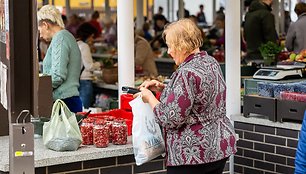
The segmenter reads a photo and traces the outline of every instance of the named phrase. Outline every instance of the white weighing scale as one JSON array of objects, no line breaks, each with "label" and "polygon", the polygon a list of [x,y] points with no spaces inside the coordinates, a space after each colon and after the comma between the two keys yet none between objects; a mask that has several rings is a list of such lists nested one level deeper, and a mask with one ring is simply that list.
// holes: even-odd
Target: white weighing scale
[{"label": "white weighing scale", "polygon": [[303,78],[302,69],[306,67],[305,66],[304,64],[302,65],[280,65],[265,67],[263,67],[256,72],[255,73],[253,76],[254,79],[277,80],[287,79],[294,78]]}]

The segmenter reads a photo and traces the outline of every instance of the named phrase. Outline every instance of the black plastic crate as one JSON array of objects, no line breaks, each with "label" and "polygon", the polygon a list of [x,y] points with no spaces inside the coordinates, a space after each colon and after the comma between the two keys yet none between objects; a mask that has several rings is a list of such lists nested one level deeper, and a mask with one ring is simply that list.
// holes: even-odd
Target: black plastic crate
[{"label": "black plastic crate", "polygon": [[252,95],[246,95],[244,96],[244,100],[243,111],[244,117],[249,117],[251,113],[260,115],[267,116],[269,120],[276,122],[276,106],[277,106],[275,98],[264,97]]},{"label": "black plastic crate", "polygon": [[277,121],[281,122],[288,121],[299,122],[300,124],[303,120],[304,115],[306,108],[306,102],[302,102],[286,100],[277,100]]}]

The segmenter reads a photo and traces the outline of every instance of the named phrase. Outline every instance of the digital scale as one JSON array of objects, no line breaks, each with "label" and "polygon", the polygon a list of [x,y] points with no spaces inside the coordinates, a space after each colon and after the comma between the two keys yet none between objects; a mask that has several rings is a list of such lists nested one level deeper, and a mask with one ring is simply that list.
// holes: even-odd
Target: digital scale
[{"label": "digital scale", "polygon": [[258,79],[275,80],[289,79],[298,78],[302,78],[303,76],[302,71],[305,67],[305,64],[296,64],[294,65],[280,65],[265,67],[263,67],[256,72],[255,73],[253,76],[254,79]]}]

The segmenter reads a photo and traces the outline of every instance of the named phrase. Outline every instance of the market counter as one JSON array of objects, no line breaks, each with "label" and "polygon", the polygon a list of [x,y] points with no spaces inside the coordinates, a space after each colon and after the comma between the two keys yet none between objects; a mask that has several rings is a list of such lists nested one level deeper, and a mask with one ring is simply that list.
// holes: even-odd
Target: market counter
[{"label": "market counter", "polygon": [[[164,163],[164,159],[160,157],[144,165],[140,166],[136,166],[135,163],[131,141],[131,137],[128,137],[128,143],[125,145],[114,145],[110,143],[107,148],[97,148],[93,146],[81,146],[77,151],[67,152],[58,152],[47,149],[43,144],[42,139],[34,139],[35,149],[35,173],[38,174],[58,173],[69,172],[70,174],[75,173],[83,173],[98,174],[104,172],[110,171],[124,174],[127,173],[138,173],[147,172],[156,173],[165,171]],[[7,174],[9,170],[9,136],[4,136],[0,138],[0,174]]]},{"label": "market counter", "polygon": [[[252,114],[247,118],[242,115],[236,115],[232,116],[236,133],[239,134],[240,139],[237,144],[238,151],[234,157],[234,170],[236,174],[251,173],[294,173],[294,162],[296,149],[298,142],[299,131],[301,127],[301,124],[285,122],[282,123],[269,121],[266,117]],[[43,146],[42,139],[35,139],[35,174],[61,173],[78,174],[96,174],[105,173],[126,174],[143,173],[158,174],[165,173],[166,170],[164,158],[160,157],[152,161],[141,166],[136,166],[135,163],[131,141],[131,137],[129,137],[127,145],[122,145],[116,146],[111,144],[106,148],[96,148],[93,146],[82,146],[79,150],[72,152],[56,152],[48,149]],[[9,136],[0,137],[0,168],[0,174],[8,174],[9,168]],[[228,163],[225,169],[228,172]]]}]

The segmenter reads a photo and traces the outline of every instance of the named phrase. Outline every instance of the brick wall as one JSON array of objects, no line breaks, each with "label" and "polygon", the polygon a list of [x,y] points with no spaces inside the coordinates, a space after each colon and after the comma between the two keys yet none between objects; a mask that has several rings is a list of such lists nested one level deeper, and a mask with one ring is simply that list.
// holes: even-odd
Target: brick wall
[{"label": "brick wall", "polygon": [[[147,163],[140,166],[136,166],[133,154],[127,156],[117,157],[102,159],[94,160],[64,164],[53,166],[37,168],[35,170],[35,174],[75,174],[166,174],[166,170],[165,161],[163,157],[159,157]],[[227,162],[225,166],[224,173],[222,174],[229,174],[229,162]],[[9,172],[4,172],[0,171],[0,174],[9,174]]]},{"label": "brick wall", "polygon": [[298,138],[299,131],[287,129],[258,125],[250,124],[239,122],[235,122],[234,126],[237,134],[239,134],[240,139],[238,142],[238,151],[234,158],[234,169],[235,173],[252,174],[268,174],[277,172],[278,173],[294,173],[294,162]]}]

